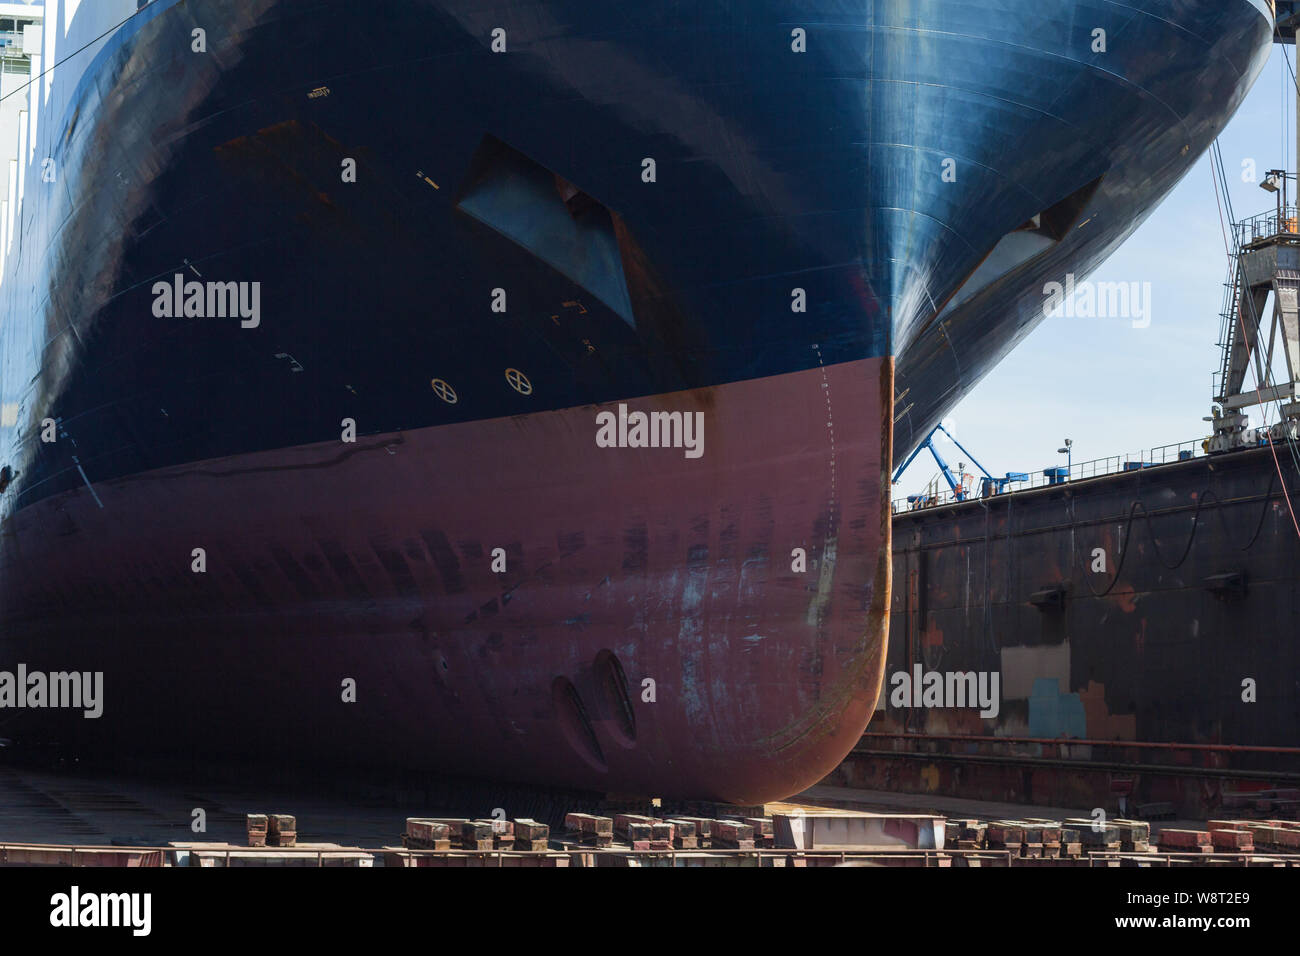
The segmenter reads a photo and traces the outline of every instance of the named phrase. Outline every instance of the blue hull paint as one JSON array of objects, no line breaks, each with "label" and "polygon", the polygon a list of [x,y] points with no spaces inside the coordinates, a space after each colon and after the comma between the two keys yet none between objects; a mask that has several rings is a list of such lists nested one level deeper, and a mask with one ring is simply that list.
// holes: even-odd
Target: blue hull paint
[{"label": "blue hull paint", "polygon": [[[1088,271],[1129,234],[1225,122],[1262,64],[1269,26],[1246,2],[920,2],[597,6],[552,0],[484,11],[478,2],[390,2],[358,19],[351,3],[198,3],[155,3],[113,37],[82,78],[51,152],[63,176],[22,236],[29,248],[5,292],[3,401],[20,412],[3,434],[3,459],[21,472],[7,509],[80,485],[71,443],[39,444],[39,421],[59,419],[92,482],[190,460],[328,439],[351,416],[364,435],[744,380],[889,353],[898,357],[899,391],[909,390],[895,443],[904,452],[1040,318],[1043,282]],[[173,278],[262,281],[262,327],[243,331],[230,322],[155,318],[152,283]],[[1100,179],[1087,205],[1069,209],[1069,235],[933,319],[1007,233]],[[535,183],[511,195],[509,162],[475,168],[492,138],[509,145],[534,178],[561,177],[590,198],[603,221],[586,247],[548,230],[567,208]],[[478,174],[497,203],[495,229],[462,205]],[[535,389],[527,398],[506,387],[504,368],[523,369]],[[461,401],[449,407],[429,389],[434,377],[451,382]],[[209,53],[190,52],[190,29],[207,24]],[[508,23],[506,55],[488,48],[497,22]],[[1093,25],[1108,30],[1108,53],[1091,53]],[[807,53],[791,52],[794,26],[808,30]],[[357,160],[358,182],[341,182],[340,162]],[[657,183],[642,182],[643,158],[656,159]],[[506,314],[490,311],[496,288],[508,293]],[[792,312],[793,289],[805,290],[807,312]]]}]

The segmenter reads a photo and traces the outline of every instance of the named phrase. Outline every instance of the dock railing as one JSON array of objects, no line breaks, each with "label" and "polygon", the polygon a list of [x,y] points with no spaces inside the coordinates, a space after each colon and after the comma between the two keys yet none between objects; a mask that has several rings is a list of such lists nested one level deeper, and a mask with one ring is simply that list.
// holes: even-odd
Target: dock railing
[{"label": "dock railing", "polygon": [[1238,248],[1278,237],[1285,237],[1300,241],[1300,222],[1298,222],[1297,205],[1288,206],[1266,212],[1242,221],[1235,225]]},{"label": "dock railing", "polygon": [[[1030,490],[1181,462],[1204,456],[1203,439],[1196,439],[1157,447],[1136,453],[1117,455],[1066,464],[1062,463],[1028,472],[1027,480],[1006,483],[1003,490],[988,496],[995,498]],[[962,498],[948,488],[938,493],[925,493],[894,499],[891,507],[895,514],[969,502],[983,498],[981,486],[985,479],[976,475],[973,485]]]}]

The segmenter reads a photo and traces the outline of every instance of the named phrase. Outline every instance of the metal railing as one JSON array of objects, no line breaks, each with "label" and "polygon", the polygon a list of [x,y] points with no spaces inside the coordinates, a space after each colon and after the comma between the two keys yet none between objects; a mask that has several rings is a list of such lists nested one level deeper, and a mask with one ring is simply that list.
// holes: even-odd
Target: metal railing
[{"label": "metal railing", "polygon": [[[336,863],[358,867],[362,856],[376,863],[381,857],[400,862],[400,867],[449,866],[509,867],[514,866],[595,866],[598,858],[617,859],[635,866],[691,867],[716,865],[785,866],[824,866],[870,862],[892,866],[946,866],[954,860],[973,859],[1003,866],[1011,865],[1008,851],[993,848],[976,850],[919,848],[907,846],[862,848],[829,846],[801,849],[764,847],[744,850],[722,848],[636,851],[626,847],[595,848],[576,845],[544,851],[443,851],[388,848],[379,850],[253,848],[222,846],[212,848],[88,846],[52,844],[0,843],[0,866],[139,867],[231,867],[232,858],[244,862],[262,857],[261,866],[271,861],[296,860],[320,868]],[[189,859],[188,854],[203,853],[201,864]]]},{"label": "metal railing", "polygon": [[[1110,456],[1071,464],[1061,464],[1029,472],[1027,480],[1007,483],[1004,490],[990,496],[996,498],[1019,492],[1149,468],[1204,456],[1203,439],[1160,446],[1139,453]],[[894,514],[974,501],[981,498],[982,476],[976,476],[963,498],[948,488],[936,493],[924,493],[896,499],[891,503]]]},{"label": "metal railing", "polygon": [[1298,224],[1297,205],[1288,205],[1279,210],[1268,211],[1237,223],[1234,227],[1236,243],[1238,247],[1279,236],[1289,236],[1300,240],[1300,224]]},{"label": "metal railing", "polygon": [[343,847],[257,848],[215,844],[210,848],[195,845],[140,847],[127,846],[17,843],[0,843],[0,866],[23,865],[90,867],[210,867],[219,863],[230,868],[232,857],[242,860],[256,859],[259,854],[264,860],[297,861],[319,868],[334,865],[356,866],[369,865],[375,855],[373,851]]},{"label": "metal railing", "polygon": [[[864,849],[829,847],[800,850],[786,849],[634,851],[621,847],[598,849],[586,847],[536,853],[499,851],[483,852],[388,850],[382,852],[403,858],[407,867],[420,857],[431,857],[430,862],[445,866],[465,866],[471,859],[480,866],[504,867],[526,861],[544,865],[563,857],[567,865],[591,867],[602,858],[629,866],[682,868],[716,866],[784,867],[789,868],[861,865],[931,867],[991,866],[996,867],[1061,865],[1085,867],[1130,866],[1236,866],[1255,865],[1300,866],[1300,855],[1277,849],[1205,853],[1124,851],[1084,849],[1078,856],[1023,857],[998,847],[926,849],[905,847]],[[68,845],[0,844],[0,865],[88,867],[178,866],[175,848],[80,847]],[[316,851],[316,867],[328,865],[328,851]],[[229,866],[231,852],[239,853],[242,848],[227,848],[223,862]],[[310,859],[310,851],[299,855]]]}]

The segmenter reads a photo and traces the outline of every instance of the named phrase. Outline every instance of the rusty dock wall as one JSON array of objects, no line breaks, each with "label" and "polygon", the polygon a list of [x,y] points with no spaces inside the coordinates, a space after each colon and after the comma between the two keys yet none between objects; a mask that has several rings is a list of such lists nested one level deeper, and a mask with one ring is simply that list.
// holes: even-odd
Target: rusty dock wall
[{"label": "rusty dock wall", "polygon": [[[1204,818],[1223,808],[1250,806],[1300,783],[1300,651],[1295,637],[1300,540],[1290,508],[1300,509],[1300,470],[1286,447],[1263,447],[898,514],[894,517],[892,615],[884,692],[867,735],[829,781],[850,786],[1120,810],[1160,804],[1181,815]],[[981,716],[979,707],[901,706],[893,688],[920,665],[921,674],[982,673],[998,677],[997,716]]]}]

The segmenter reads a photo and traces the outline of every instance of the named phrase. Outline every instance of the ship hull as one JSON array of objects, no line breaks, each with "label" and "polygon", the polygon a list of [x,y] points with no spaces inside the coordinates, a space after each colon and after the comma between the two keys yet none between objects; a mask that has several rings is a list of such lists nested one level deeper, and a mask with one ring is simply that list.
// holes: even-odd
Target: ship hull
[{"label": "ship hull", "polygon": [[[21,164],[27,195],[7,239],[0,458],[17,476],[0,499],[0,626],[4,659],[35,669],[105,673],[105,715],[5,711],[1,732],[18,744],[104,758],[149,750],[242,754],[323,764],[408,766],[617,791],[751,801],[790,794],[829,770],[863,730],[876,702],[889,618],[888,480],[897,390],[925,416],[944,406],[943,354],[898,383],[894,371],[957,324],[931,321],[952,302],[968,309],[964,329],[998,328],[1010,281],[979,272],[1010,234],[1061,261],[1093,262],[1132,228],[1124,203],[1149,209],[1226,119],[1262,64],[1269,26],[1255,3],[1148,1],[1141,12],[1104,3],[811,3],[801,26],[782,3],[606,6],[544,0],[498,8],[467,0],[392,0],[362,14],[343,0],[155,0],[48,82]],[[701,456],[677,448],[601,447],[596,416],[620,407],[701,416]],[[133,4],[82,4],[62,36],[77,47],[109,29]],[[1151,177],[1107,178],[1132,152],[1185,139]],[[1132,40],[1108,60],[1090,52],[1092,21]],[[234,283],[248,312],[214,308],[209,283]],[[1195,68],[1206,69],[1206,89],[1187,91]],[[1083,247],[1065,238],[1092,221]]]},{"label": "ship hull", "polygon": [[21,724],[25,747],[58,742],[64,754],[107,760],[146,749],[327,766],[391,766],[604,790],[753,802],[794,793],[827,774],[865,729],[880,681],[888,583],[888,511],[882,474],[890,456],[881,416],[891,392],[890,365],[877,360],[629,403],[626,414],[665,405],[707,415],[705,455],[692,460],[679,448],[598,448],[596,406],[384,435],[204,462],[112,480],[22,510],[4,541],[7,592],[26,615],[9,617],[8,653],[34,671],[101,671],[105,684],[102,716],[30,710]]}]

